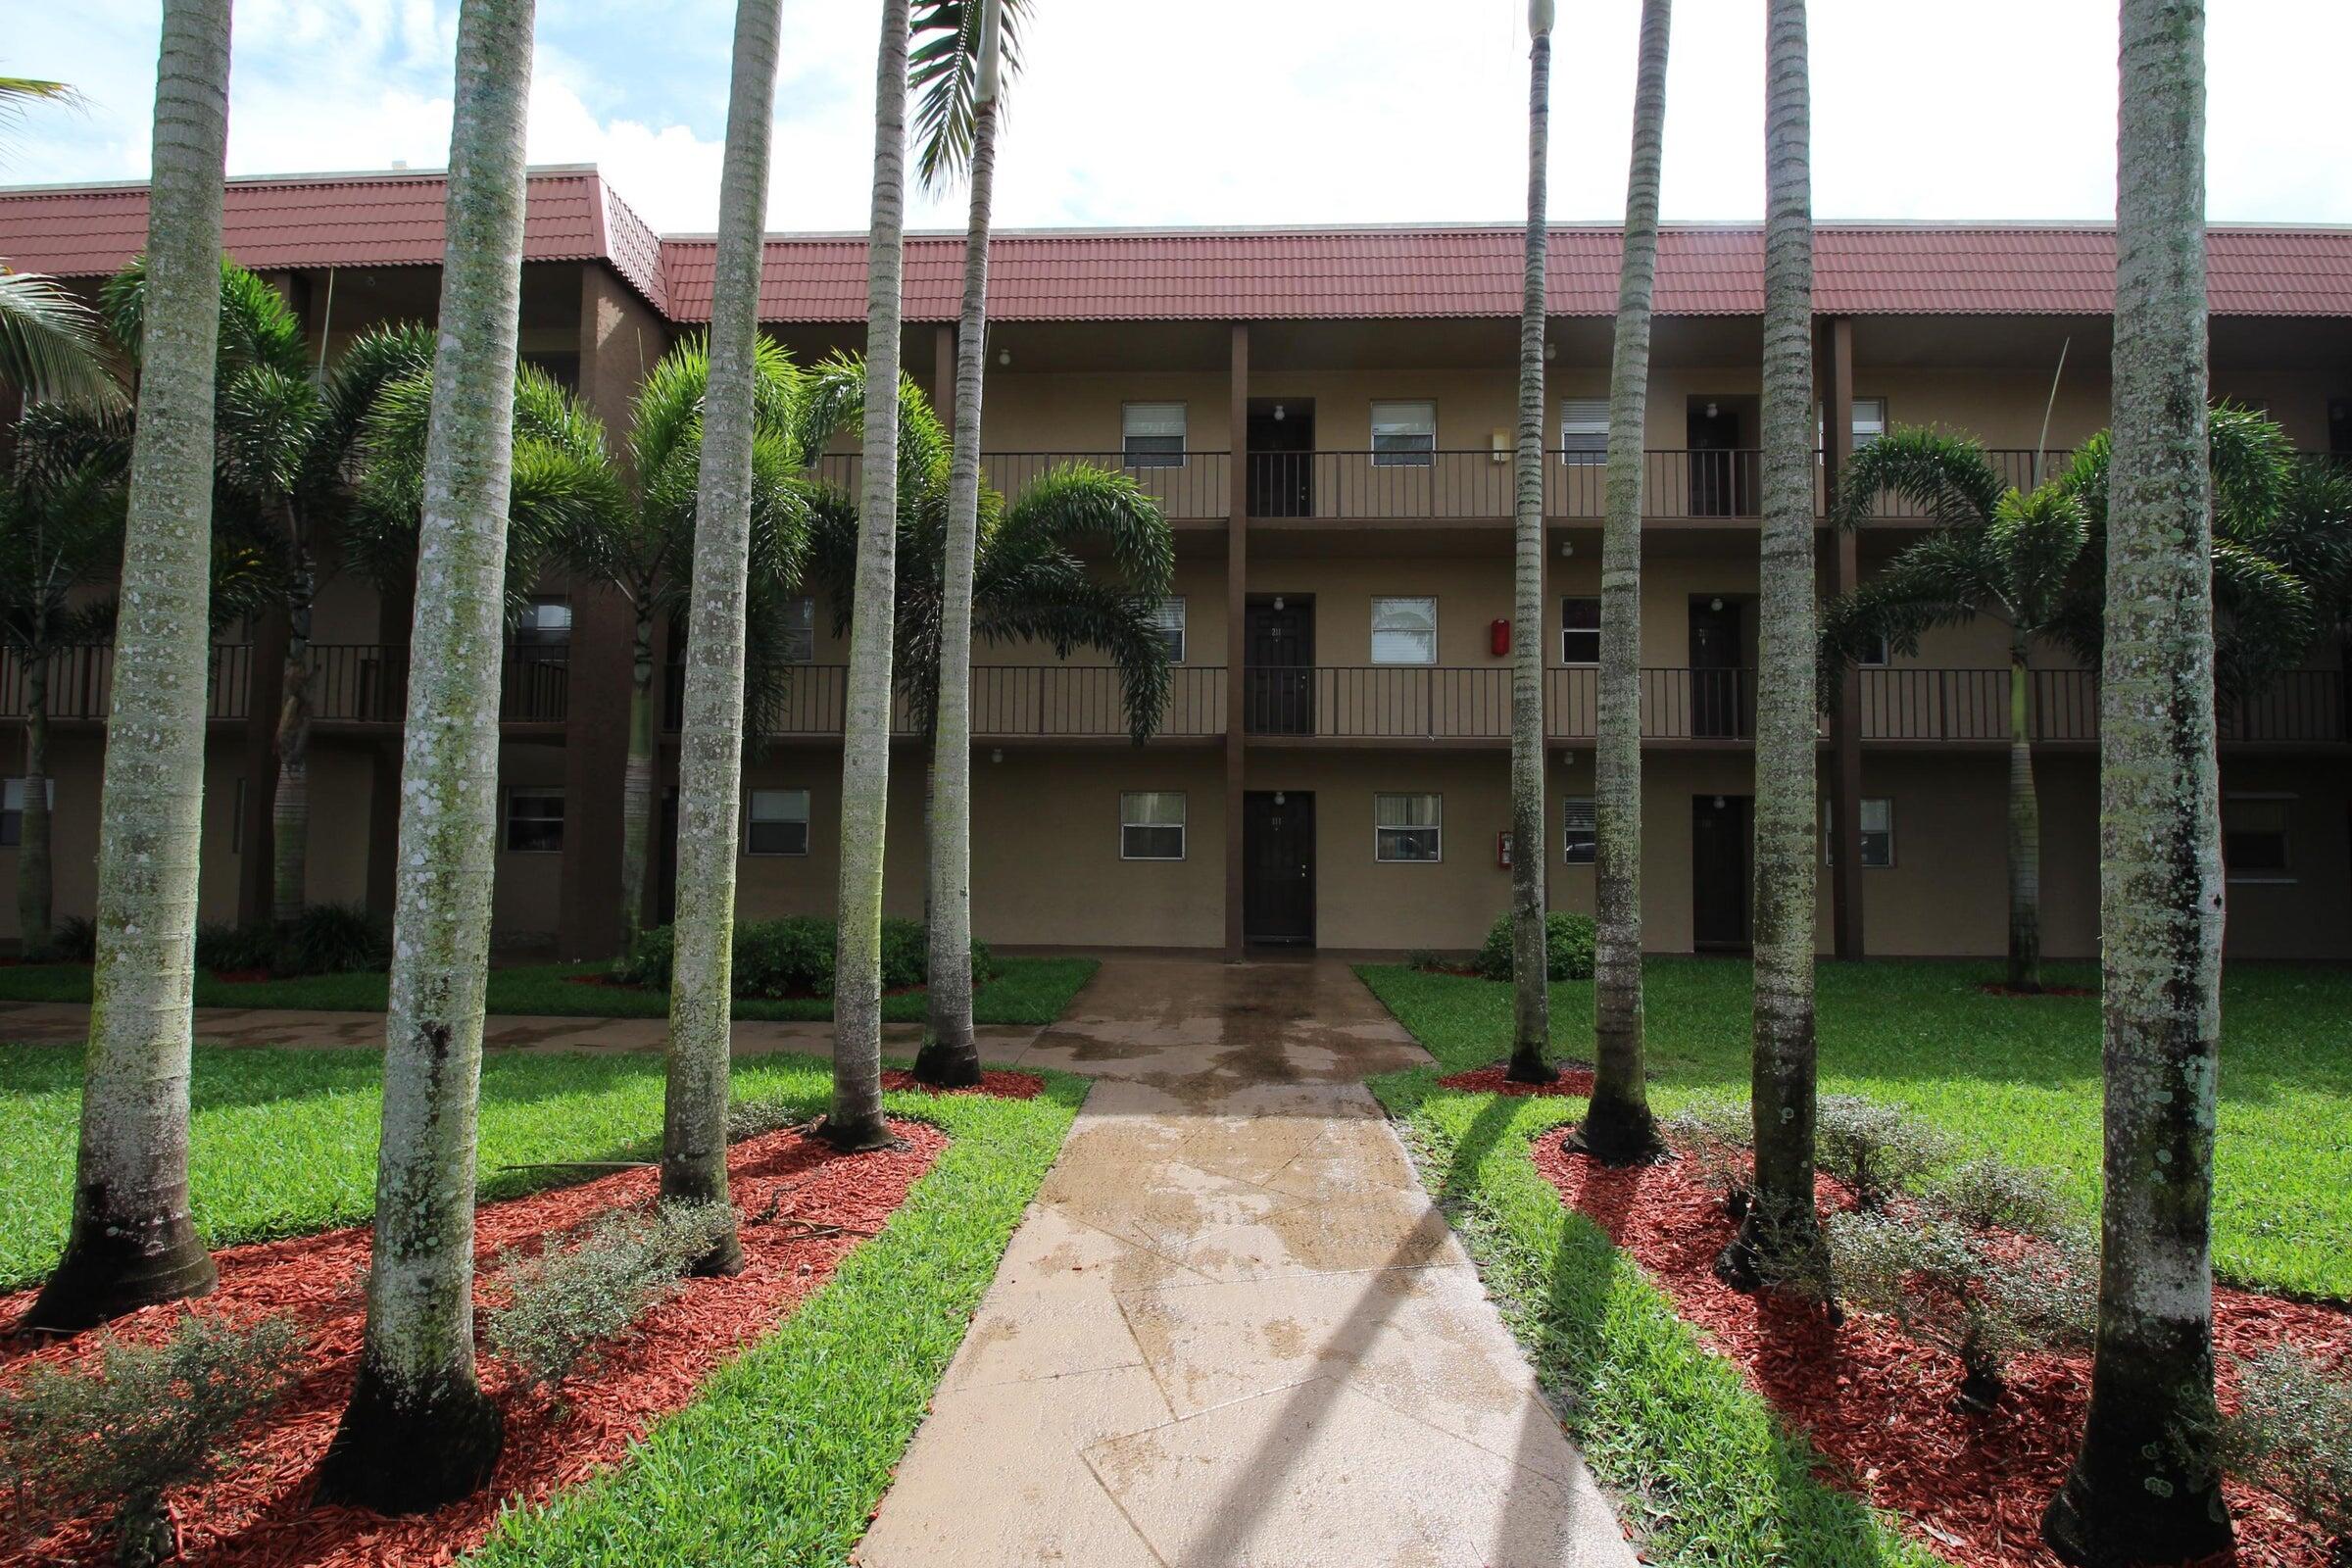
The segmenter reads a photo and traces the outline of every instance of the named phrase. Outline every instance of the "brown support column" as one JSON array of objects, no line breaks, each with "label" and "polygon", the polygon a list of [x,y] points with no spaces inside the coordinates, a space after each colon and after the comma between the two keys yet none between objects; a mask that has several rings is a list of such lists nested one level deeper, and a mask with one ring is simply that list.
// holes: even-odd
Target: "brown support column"
[{"label": "brown support column", "polygon": [[952,322],[935,327],[935,341],[932,403],[943,426],[952,433],[955,425],[957,365],[957,326]]},{"label": "brown support column", "polygon": [[242,924],[270,918],[273,906],[273,847],[272,803],[276,766],[275,733],[283,692],[284,665],[290,631],[283,608],[269,611],[254,618],[250,651],[248,705],[245,737],[244,804],[238,886],[237,918]]},{"label": "brown support column", "polygon": [[1247,443],[1250,359],[1250,332],[1246,322],[1231,326],[1228,459],[1229,479],[1228,555],[1226,586],[1226,656],[1227,671],[1224,819],[1226,950],[1237,956],[1244,949],[1244,796],[1246,773],[1245,679],[1248,574],[1248,524]]},{"label": "brown support column", "polygon": [[634,624],[627,599],[615,591],[579,584],[573,588],[564,729],[564,825],[562,856],[562,905],[558,935],[560,958],[568,960],[612,957],[620,944],[620,850],[622,835],[622,789],[627,756]]},{"label": "brown support column", "polygon": [[[1866,956],[1860,812],[1862,770],[1858,670],[1849,664],[1841,674],[1832,708],[1833,774],[1832,778],[1834,952],[1839,959],[1859,959]],[[1827,478],[1825,501],[1833,510],[1837,503],[1838,479],[1852,452],[1853,369],[1851,319],[1840,317],[1823,321],[1817,365],[1820,368]],[[1841,595],[1858,585],[1858,534],[1841,528],[1834,534],[1833,590]]]},{"label": "brown support column", "polygon": [[388,919],[394,914],[401,782],[403,769],[407,685],[407,651],[412,639],[414,608],[414,578],[404,573],[398,582],[379,586],[377,642],[383,650],[381,688],[374,696],[378,710],[394,725],[393,734],[376,742],[371,755],[366,903],[368,909]]}]

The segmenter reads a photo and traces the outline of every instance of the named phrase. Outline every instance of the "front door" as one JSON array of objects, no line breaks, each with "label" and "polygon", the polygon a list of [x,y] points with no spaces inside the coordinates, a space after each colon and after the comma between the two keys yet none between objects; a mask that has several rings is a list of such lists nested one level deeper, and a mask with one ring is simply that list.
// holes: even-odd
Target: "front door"
[{"label": "front door", "polygon": [[1738,796],[1696,796],[1692,805],[1692,924],[1694,948],[1703,951],[1743,950],[1749,946],[1750,871],[1752,852],[1750,798]]},{"label": "front door", "polygon": [[1314,405],[1311,399],[1254,399],[1249,404],[1246,428],[1249,468],[1248,510],[1253,517],[1304,517],[1313,515],[1312,465],[1315,440]]},{"label": "front door", "polygon": [[1687,425],[1690,500],[1690,514],[1694,516],[1747,515],[1753,513],[1752,481],[1747,468],[1752,456],[1741,448],[1742,432],[1739,411],[1727,403],[1694,399],[1689,407]]},{"label": "front door", "polygon": [[1746,702],[1741,658],[1741,612],[1739,602],[1716,597],[1693,599],[1690,602],[1690,735],[1702,738],[1737,738],[1746,733]]},{"label": "front door", "polygon": [[1245,839],[1244,940],[1253,944],[1313,945],[1315,916],[1314,868],[1314,798],[1311,793],[1294,792],[1248,792],[1245,797]]},{"label": "front door", "polygon": [[1310,734],[1314,732],[1313,694],[1314,620],[1312,599],[1300,596],[1253,596],[1248,603],[1246,612],[1246,732],[1257,734]]}]

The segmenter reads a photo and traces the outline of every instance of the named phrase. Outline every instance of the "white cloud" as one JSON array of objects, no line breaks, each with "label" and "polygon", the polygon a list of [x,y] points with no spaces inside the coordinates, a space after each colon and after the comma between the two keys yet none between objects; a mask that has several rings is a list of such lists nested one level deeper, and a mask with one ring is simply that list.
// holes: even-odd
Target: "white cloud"
[{"label": "white cloud", "polygon": [[[1005,224],[1510,220],[1524,202],[1525,43],[1520,0],[1363,0],[1343,11],[1264,0],[1197,0],[1184,7],[1039,0],[1025,75],[1013,88],[997,198]],[[1826,218],[2103,218],[2113,211],[2116,8],[2111,0],[1979,0],[1963,25],[1919,0],[1812,0],[1816,212]],[[229,162],[237,173],[444,163],[456,12],[453,0],[240,0]],[[539,162],[596,162],[657,229],[713,227],[729,35],[723,0],[660,7],[581,0],[542,6],[529,152]],[[2216,219],[2352,222],[2352,186],[2338,161],[2336,64],[2352,52],[2352,9],[2334,0],[2272,0],[2211,11],[2211,210]],[[787,0],[768,222],[777,228],[860,228],[868,216],[876,6]],[[8,152],[11,180],[134,178],[144,174],[155,43],[153,6],[131,0],[37,8],[20,3],[0,68],[74,80],[95,104],[85,119],[44,114]],[[1749,219],[1761,209],[1761,22],[1755,0],[1679,0],[1670,84],[1664,205],[1670,219]],[[1593,1],[1565,9],[1555,50],[1550,210],[1561,220],[1613,218],[1622,208],[1637,6]],[[958,224],[961,196],[912,198],[917,225]]]}]

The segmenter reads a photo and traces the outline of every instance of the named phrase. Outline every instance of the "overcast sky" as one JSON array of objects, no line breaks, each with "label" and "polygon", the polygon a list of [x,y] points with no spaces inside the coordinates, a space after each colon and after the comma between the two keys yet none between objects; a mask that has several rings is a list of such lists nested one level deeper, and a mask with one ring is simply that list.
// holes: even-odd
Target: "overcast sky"
[{"label": "overcast sky", "polygon": [[[997,192],[998,222],[1008,225],[1510,220],[1524,214],[1525,0],[1036,0],[1025,74],[1010,88]],[[2117,0],[1812,0],[1815,208],[1823,219],[2106,219],[2113,215]],[[713,227],[732,5],[722,0],[541,0],[529,151],[534,163],[596,163],[655,228],[673,233]],[[237,174],[441,166],[447,161],[455,0],[237,0],[229,172]],[[2215,221],[2352,222],[2342,72],[2352,53],[2349,0],[2210,0],[2210,215]],[[0,147],[0,183],[145,177],[157,35],[155,0],[0,0],[0,73],[68,79],[90,99],[84,114],[39,110]],[[877,4],[787,0],[769,227],[850,230],[866,226]],[[1663,201],[1668,220],[1751,220],[1761,212],[1762,0],[1679,0],[1675,12]],[[1638,0],[1561,0],[1555,47],[1550,208],[1557,220],[1615,220],[1622,212]],[[914,223],[960,226],[959,196],[917,197]]]}]

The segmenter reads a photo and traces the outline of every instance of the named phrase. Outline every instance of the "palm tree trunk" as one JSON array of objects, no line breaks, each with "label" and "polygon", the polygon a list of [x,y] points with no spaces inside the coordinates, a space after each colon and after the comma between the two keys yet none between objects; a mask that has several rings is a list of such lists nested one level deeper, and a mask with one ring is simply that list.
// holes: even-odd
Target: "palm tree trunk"
[{"label": "palm tree trunk", "polygon": [[365,1344],[356,1387],[318,1474],[321,1496],[392,1512],[421,1511],[471,1492],[486,1479],[502,1447],[502,1417],[476,1382],[472,1314],[476,1119],[495,842],[505,564],[525,183],[524,135],[531,65],[533,0],[465,0],[460,12],[443,277],[417,556],[378,1175]]},{"label": "palm tree trunk", "polygon": [[1653,1158],[1662,1147],[1646,1095],[1643,1031],[1642,889],[1641,596],[1645,428],[1671,0],[1644,0],[1612,374],[1606,501],[1601,566],[1601,618],[1595,760],[1595,1080],[1591,1105],[1577,1140],[1589,1154],[1611,1164]]},{"label": "palm tree trunk", "polygon": [[142,1305],[209,1292],[217,1275],[190,1223],[187,1175],[192,990],[208,670],[210,526],[230,15],[228,0],[165,0],[155,113],[146,298],[122,587],[126,612],[120,623],[103,781],[96,958],[72,1227],[63,1258],[23,1326],[76,1331]]},{"label": "palm tree trunk", "polygon": [[970,654],[980,475],[981,407],[984,380],[987,270],[998,105],[998,0],[982,0],[970,174],[970,208],[958,330],[956,413],[944,563],[940,669],[932,764],[932,805],[928,850],[930,891],[928,920],[927,1038],[916,1059],[915,1074],[924,1083],[945,1087],[974,1086],[982,1080],[973,1023],[970,884]]},{"label": "palm tree trunk", "polygon": [[2113,403],[2114,428],[2100,728],[2105,1141],[2098,1322],[2082,1448],[2044,1519],[2044,1538],[2063,1559],[2080,1565],[2191,1561],[2228,1550],[2233,1538],[2220,1487],[2212,1337],[2210,1220],[2224,916],[2214,715],[2204,198],[2204,8],[2199,0],[2124,0],[2121,19],[2121,104]]},{"label": "palm tree trunk", "polygon": [[[307,847],[310,816],[307,757],[312,715],[310,640],[313,620],[313,568],[306,550],[298,545],[295,588],[288,605],[290,631],[285,657],[277,738],[278,768],[272,800],[272,918],[282,929],[300,917],[307,902]],[[296,532],[299,526],[288,517],[287,528]]]},{"label": "palm tree trunk", "polygon": [[1553,0],[1531,0],[1528,211],[1525,237],[1515,464],[1515,569],[1511,752],[1514,1029],[1508,1075],[1513,1081],[1546,1083],[1558,1076],[1545,1057],[1549,1034],[1548,972],[1545,919],[1545,792],[1544,788],[1543,438],[1544,434],[1548,94]]},{"label": "palm tree trunk", "polygon": [[1746,1287],[1817,1260],[1823,1244],[1815,1207],[1815,1047],[1814,971],[1817,864],[1815,470],[1812,355],[1812,235],[1809,164],[1809,90],[1805,0],[1770,0],[1768,15],[1767,201],[1761,429],[1763,452],[1754,850],[1752,1109],[1755,1129],[1755,1185],[1742,1231],[1718,1264],[1726,1278]]},{"label": "palm tree trunk", "polygon": [[2012,648],[2011,666],[2008,822],[2009,937],[2007,985],[2012,991],[2036,992],[2040,990],[2039,851],[2039,816],[2032,760],[2028,655],[2022,640]]},{"label": "palm tree trunk", "polygon": [[623,953],[632,948],[643,928],[647,862],[653,838],[655,803],[655,669],[652,647],[653,611],[649,595],[639,594],[636,606],[631,688],[628,714],[628,739],[623,774],[620,913]]},{"label": "palm tree trunk", "polygon": [[25,661],[26,700],[26,734],[18,866],[18,892],[21,952],[29,958],[42,953],[50,942],[53,923],[52,858],[52,821],[48,785],[48,684],[51,660],[46,649],[33,651]]},{"label": "palm tree trunk", "polygon": [[678,878],[661,1192],[664,1200],[724,1205],[730,1220],[724,1236],[695,1266],[703,1274],[739,1273],[745,1259],[733,1225],[726,1161],[731,1030],[732,948],[745,721],[744,695],[760,288],[781,0],[739,0],[735,28],[698,498],[679,766]]},{"label": "palm tree trunk", "polygon": [[860,525],[846,695],[835,997],[834,1094],[823,1134],[839,1148],[873,1149],[895,1142],[882,1115],[880,1092],[880,934],[892,708],[898,485],[898,399],[901,360],[906,78],[910,0],[884,0],[877,73],[876,131],[871,216]]}]

